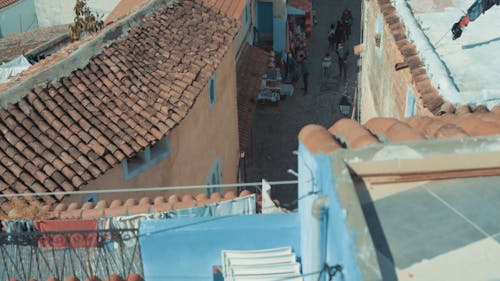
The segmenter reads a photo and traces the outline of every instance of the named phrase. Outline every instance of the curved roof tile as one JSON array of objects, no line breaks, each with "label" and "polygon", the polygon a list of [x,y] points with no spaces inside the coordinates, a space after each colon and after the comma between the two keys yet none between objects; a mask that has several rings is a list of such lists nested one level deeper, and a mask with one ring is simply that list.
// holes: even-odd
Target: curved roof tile
[{"label": "curved roof tile", "polygon": [[350,148],[356,148],[370,144],[379,143],[378,139],[371,134],[367,129],[357,122],[353,120],[349,119],[341,119],[328,129],[329,132],[334,135],[343,142]]},{"label": "curved roof tile", "polygon": [[322,152],[324,153],[328,153],[342,147],[327,130],[321,126],[317,125],[307,125],[300,131],[299,135],[299,139],[311,152],[316,153]]},{"label": "curved roof tile", "polygon": [[[199,206],[203,206],[218,202],[230,200],[251,195],[253,193],[247,190],[243,190],[238,194],[234,191],[228,191],[223,194],[218,192],[212,193],[210,197],[205,193],[200,193],[195,196],[188,194],[184,195],[180,201],[177,195],[172,195],[167,199],[163,196],[158,196],[153,200],[147,197],[138,200],[131,198],[124,202],[120,200],[114,200],[109,204],[104,200],[99,201],[97,205],[89,204],[85,203],[83,206],[78,203],[71,203],[69,204],[61,203],[54,205],[47,204],[42,206],[36,216],[45,219],[95,219],[107,216],[118,216],[138,214],[156,213]],[[19,219],[24,217],[18,208],[14,208],[9,213],[9,218],[14,219]]]},{"label": "curved roof tile", "polygon": [[303,128],[299,135],[300,142],[307,147],[310,152],[315,154],[320,152],[327,153],[342,147],[335,139],[335,136],[345,142],[345,147],[352,149],[361,148],[379,142],[400,142],[433,139],[437,140],[455,138],[462,138],[472,136],[479,136],[500,135],[500,109],[494,112],[482,113],[446,114],[442,116],[416,116],[404,119],[402,121],[392,118],[385,118],[379,117],[371,119],[363,126],[355,121],[347,119],[342,119],[333,124],[328,131],[324,127],[317,125],[308,125]]},{"label": "curved roof tile", "polygon": [[17,2],[19,0],[0,0],[0,9],[2,9],[8,6]]}]

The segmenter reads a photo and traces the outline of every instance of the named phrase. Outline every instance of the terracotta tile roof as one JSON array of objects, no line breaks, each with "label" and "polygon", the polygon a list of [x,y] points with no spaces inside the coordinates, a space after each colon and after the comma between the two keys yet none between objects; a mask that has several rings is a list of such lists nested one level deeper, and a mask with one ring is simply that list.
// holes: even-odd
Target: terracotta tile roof
[{"label": "terracotta tile roof", "polygon": [[310,0],[289,0],[288,4],[293,7],[300,9],[304,11],[308,11],[312,8],[312,4]]},{"label": "terracotta tile roof", "polygon": [[[395,8],[390,0],[377,0],[379,4],[384,20],[393,36],[398,48],[405,60],[405,66],[408,65],[413,79],[413,82],[417,90],[416,96],[422,100],[422,105],[435,115],[439,115],[455,112],[455,106],[448,103],[440,94],[431,81],[424,64],[415,45],[409,41],[406,35],[406,28]],[[475,112],[479,109],[482,113],[486,107],[483,106],[470,107],[468,111]]]},{"label": "terracotta tile roof", "polygon": [[17,2],[19,0],[0,0],[0,9],[2,9],[8,6]]},{"label": "terracotta tile roof", "polygon": [[45,28],[18,33],[10,34],[0,39],[0,63],[9,61],[15,58],[24,53],[26,53],[35,48],[67,32],[67,25],[59,25],[61,26],[56,26]]},{"label": "terracotta tile roof", "polygon": [[262,77],[267,67],[268,57],[268,53],[265,51],[256,47],[247,44],[244,48],[238,64],[237,82],[238,104],[238,119],[239,135],[240,151],[245,151],[249,142],[252,128],[252,121],[255,109],[255,103],[251,101],[257,95]]},{"label": "terracotta tile roof", "polygon": [[[130,273],[126,278],[122,277],[118,274],[111,274],[106,277],[104,275],[102,280],[99,276],[93,276],[89,277],[84,281],[99,281],[103,280],[110,281],[144,281],[144,279],[139,275],[135,273]],[[69,276],[64,279],[64,280],[69,281],[75,281],[80,280],[75,276]],[[52,277],[45,280],[47,281],[51,281],[60,280],[54,277]],[[13,278],[9,278],[9,281],[20,281],[20,280]],[[28,279],[31,280],[37,280],[35,279]]]},{"label": "terracotta tile roof", "polygon": [[[183,1],[171,9],[164,5],[145,18],[125,36],[110,45],[90,60],[86,67],[74,71],[68,76],[51,83],[36,86],[15,104],[9,104],[6,109],[0,109],[0,193],[29,193],[39,191],[75,190],[101,175],[126,158],[132,156],[158,141],[185,117],[228,49],[238,29],[238,23],[215,13],[192,1]],[[48,203],[58,199],[48,196],[40,199]]]},{"label": "terracotta tile roof", "polygon": [[102,200],[96,204],[89,202],[82,204],[74,202],[67,204],[63,203],[55,204],[47,204],[39,206],[39,211],[35,214],[35,218],[26,215],[18,208],[11,209],[5,218],[16,219],[27,218],[34,219],[38,218],[46,220],[49,219],[69,219],[74,220],[85,219],[95,219],[107,216],[118,216],[153,213],[159,213],[182,209],[208,205],[215,203],[234,199],[251,195],[252,193],[247,190],[243,190],[239,195],[234,191],[228,191],[223,194],[216,192],[211,194],[210,196],[205,193],[199,193],[195,195],[187,194],[181,197],[174,195],[168,197],[160,196],[154,198],[144,197],[139,200],[134,198],[130,198],[125,201],[119,200],[108,201]]},{"label": "terracotta tile roof", "polygon": [[215,11],[219,13],[219,12],[224,14],[230,18],[234,19],[239,20],[244,10],[244,8],[248,0],[202,0],[205,5],[211,8]]},{"label": "terracotta tile roof", "polygon": [[299,140],[313,153],[323,152],[327,153],[343,147],[350,149],[357,149],[371,144],[387,142],[401,142],[431,139],[439,140],[444,139],[469,137],[470,136],[487,136],[500,134],[500,106],[496,106],[491,112],[481,113],[476,113],[448,114],[441,116],[416,116],[405,119],[401,121],[393,118],[374,118],[369,120],[366,124],[362,125],[355,121],[350,119],[342,119],[338,121],[332,126],[328,130],[318,125],[309,125],[303,128],[299,135]]}]

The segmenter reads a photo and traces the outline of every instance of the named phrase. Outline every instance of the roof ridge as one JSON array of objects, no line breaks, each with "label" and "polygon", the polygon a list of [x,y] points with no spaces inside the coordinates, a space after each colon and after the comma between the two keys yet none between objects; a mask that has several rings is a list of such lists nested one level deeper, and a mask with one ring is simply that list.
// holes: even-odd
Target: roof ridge
[{"label": "roof ridge", "polygon": [[181,197],[175,194],[169,196],[168,198],[163,196],[157,196],[153,198],[146,196],[138,200],[132,197],[124,201],[119,199],[109,200],[100,200],[96,205],[92,202],[81,203],[75,202],[70,203],[46,204],[38,206],[36,214],[32,212],[27,214],[21,210],[23,207],[16,207],[9,211],[8,215],[8,219],[28,219],[30,215],[36,215],[30,219],[38,220],[42,219],[47,220],[57,219],[61,220],[72,219],[95,219],[110,216],[119,216],[145,214],[154,214],[183,209],[206,206],[210,206],[221,202],[253,196],[257,195],[248,190],[242,190],[239,194],[234,191],[226,191],[225,193],[215,192],[210,195],[205,193],[191,194],[186,194]]},{"label": "roof ridge", "polygon": [[308,125],[302,128],[299,134],[299,140],[314,154],[319,152],[328,153],[336,150],[340,148],[353,149],[362,148],[373,144],[402,143],[412,141],[428,141],[433,140],[437,141],[457,138],[480,137],[484,137],[500,135],[500,113],[490,112],[479,114],[448,114],[441,116],[415,116],[401,120],[393,118],[380,117],[372,118],[363,125],[354,120],[345,118],[336,121],[328,130],[322,126],[314,124]]}]

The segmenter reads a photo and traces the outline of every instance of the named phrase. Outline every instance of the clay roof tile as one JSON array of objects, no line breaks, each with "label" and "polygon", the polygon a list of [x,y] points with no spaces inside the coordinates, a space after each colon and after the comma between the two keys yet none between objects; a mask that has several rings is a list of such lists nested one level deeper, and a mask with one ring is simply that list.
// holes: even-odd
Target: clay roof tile
[{"label": "clay roof tile", "polygon": [[174,194],[170,196],[169,195],[168,202],[172,204],[176,202],[179,202],[180,201],[178,196],[175,194]]},{"label": "clay roof tile", "polygon": [[364,127],[368,129],[372,134],[375,134],[386,135],[387,130],[393,125],[398,122],[398,120],[394,118],[372,118],[366,123],[365,123]]},{"label": "clay roof tile", "polygon": [[452,124],[446,124],[442,126],[433,134],[433,138],[438,139],[463,138],[469,136],[464,130],[459,127]]},{"label": "clay roof tile", "polygon": [[116,274],[112,274],[110,275],[104,280],[109,281],[124,281],[124,280],[120,275]]},{"label": "clay roof tile", "polygon": [[131,273],[127,278],[127,281],[144,281],[144,279],[139,275],[135,273]]},{"label": "clay roof tile", "polygon": [[234,191],[229,191],[224,194],[224,199],[228,200],[233,199],[237,197],[237,193]]},{"label": "clay roof tile", "polygon": [[109,208],[113,208],[120,207],[124,204],[123,203],[121,200],[113,200],[109,206]]},{"label": "clay roof tile", "polygon": [[58,203],[54,209],[56,211],[65,211],[67,209],[67,205],[63,203],[60,203],[59,205]]},{"label": "clay roof tile", "polygon": [[424,136],[406,124],[402,122],[398,122],[394,124],[386,131],[386,135],[390,141],[397,142],[413,141],[418,140],[424,139]]},{"label": "clay roof tile", "polygon": [[166,203],[165,197],[161,196],[158,196],[154,198],[153,204],[155,205],[159,204]]},{"label": "clay roof tile", "polygon": [[318,125],[308,125],[301,129],[299,136],[299,140],[307,147],[310,152],[315,154],[320,152],[327,153],[331,152],[342,147],[325,128]]},{"label": "clay roof tile", "polygon": [[210,195],[210,200],[213,202],[218,202],[223,198],[222,196],[219,192],[215,192]]},{"label": "clay roof tile", "polygon": [[183,194],[181,201],[184,202],[191,202],[195,201],[195,198],[190,194],[185,194],[184,196]]},{"label": "clay roof tile", "polygon": [[376,137],[375,137],[364,127],[357,122],[351,119],[342,119],[337,121],[334,125],[330,127],[328,131],[333,134],[339,139],[346,143],[349,148],[358,148],[370,144],[379,143]]},{"label": "clay roof tile", "polygon": [[461,105],[457,107],[455,113],[459,115],[467,113],[470,113],[470,109],[468,105]]},{"label": "clay roof tile", "polygon": [[[238,6],[231,0],[220,0],[219,8],[231,13],[226,16],[204,8],[199,2],[183,1],[171,6],[162,4],[156,7],[126,33],[110,42],[102,52],[94,54],[88,64],[53,82],[33,86],[26,96],[21,95],[17,103],[0,110],[0,124],[4,124],[5,147],[1,147],[0,151],[17,151],[6,155],[15,163],[12,186],[20,186],[18,192],[38,181],[49,190],[78,190],[88,182],[102,175],[129,157],[159,140],[186,117],[196,98],[201,93],[223,56],[227,53],[238,30],[238,22],[230,16],[241,15],[247,0],[238,0]],[[128,13],[147,0],[133,1],[125,0],[120,3],[120,8]],[[175,73],[186,72],[171,81],[159,73]],[[46,60],[36,67],[51,68],[53,61]],[[186,50],[193,50],[196,59],[191,60],[185,54]],[[174,95],[165,99],[163,93],[166,86],[171,90],[168,94]],[[160,54],[169,54],[162,63],[158,63]],[[63,58],[66,53],[55,53],[53,58]],[[202,46],[213,48],[213,52],[206,52]],[[194,30],[191,25],[203,20],[205,24],[197,24]],[[200,48],[192,49],[196,40]],[[39,199],[50,201],[49,197]]]},{"label": "clay roof tile", "polygon": [[251,193],[252,195],[252,192],[248,190],[244,189],[246,190],[243,190],[241,191],[239,196],[241,197],[250,195]]},{"label": "clay roof tile", "polygon": [[500,113],[500,105],[495,105],[495,106],[491,108],[490,112],[495,113]]}]

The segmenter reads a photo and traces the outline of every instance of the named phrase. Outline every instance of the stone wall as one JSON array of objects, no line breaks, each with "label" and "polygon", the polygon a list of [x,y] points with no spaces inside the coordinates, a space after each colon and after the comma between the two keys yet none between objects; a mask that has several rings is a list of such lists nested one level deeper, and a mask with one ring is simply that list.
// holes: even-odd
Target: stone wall
[{"label": "stone wall", "polygon": [[[374,117],[393,117],[399,119],[403,118],[407,110],[413,111],[415,115],[436,115],[443,114],[443,107],[444,101],[431,83],[415,45],[409,41],[406,35],[406,29],[396,10],[389,0],[364,0],[365,10],[363,45],[363,51],[361,55],[362,70],[361,79],[361,92],[360,115],[363,123]],[[415,106],[413,110],[407,109],[407,94],[413,94],[415,99]]]}]

